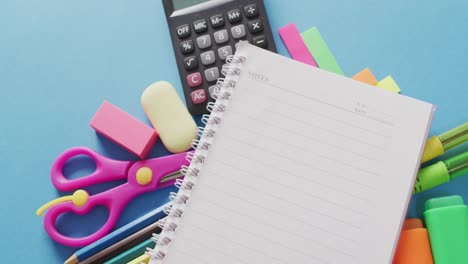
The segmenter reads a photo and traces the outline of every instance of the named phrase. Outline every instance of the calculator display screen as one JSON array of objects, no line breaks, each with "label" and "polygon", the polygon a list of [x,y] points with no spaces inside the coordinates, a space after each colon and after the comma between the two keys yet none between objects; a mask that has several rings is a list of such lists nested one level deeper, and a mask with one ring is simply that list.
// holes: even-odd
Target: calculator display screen
[{"label": "calculator display screen", "polygon": [[174,8],[174,10],[178,10],[193,6],[198,4],[210,1],[212,0],[172,0]]}]

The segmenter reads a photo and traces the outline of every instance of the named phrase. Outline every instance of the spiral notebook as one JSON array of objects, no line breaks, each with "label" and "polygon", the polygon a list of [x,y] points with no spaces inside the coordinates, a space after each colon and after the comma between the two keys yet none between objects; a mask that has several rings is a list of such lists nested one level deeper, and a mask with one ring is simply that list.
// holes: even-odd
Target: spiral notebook
[{"label": "spiral notebook", "polygon": [[297,264],[325,263],[346,264],[358,263],[363,264],[390,263],[409,200],[433,114],[433,105],[401,95],[396,94],[300,63],[242,42],[236,53],[222,69],[227,78],[220,80],[216,103],[209,105],[211,116],[204,116],[205,129],[199,129],[203,137],[195,143],[197,150],[190,156],[191,166],[182,169],[186,176],[183,181],[178,181],[179,192],[170,196],[174,202],[155,249],[148,252],[151,256],[151,264],[264,264],[288,263]]}]

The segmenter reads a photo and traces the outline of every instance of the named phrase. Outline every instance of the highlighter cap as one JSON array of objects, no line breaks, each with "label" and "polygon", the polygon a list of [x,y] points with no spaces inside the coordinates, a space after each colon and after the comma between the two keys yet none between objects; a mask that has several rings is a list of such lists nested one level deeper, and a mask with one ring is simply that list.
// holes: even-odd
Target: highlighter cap
[{"label": "highlighter cap", "polygon": [[464,205],[464,201],[462,197],[457,195],[455,196],[450,196],[438,198],[431,199],[427,201],[426,200],[425,207],[426,211],[433,209],[447,207],[455,206],[460,205]]},{"label": "highlighter cap", "polygon": [[410,219],[406,219],[403,225],[403,226],[402,230],[404,231],[413,229],[424,228],[423,223],[419,218],[414,218]]}]

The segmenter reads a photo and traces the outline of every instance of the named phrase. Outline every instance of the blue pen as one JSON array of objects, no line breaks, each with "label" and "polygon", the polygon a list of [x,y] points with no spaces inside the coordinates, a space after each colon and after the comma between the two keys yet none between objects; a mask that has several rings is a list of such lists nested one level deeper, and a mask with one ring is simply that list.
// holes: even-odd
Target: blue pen
[{"label": "blue pen", "polygon": [[118,242],[128,236],[140,230],[166,216],[164,210],[167,206],[171,206],[172,202],[169,202],[162,206],[129,223],[114,231],[110,233],[104,237],[89,245],[79,250],[69,258],[65,262],[65,264],[76,264],[89,258],[112,245]]}]

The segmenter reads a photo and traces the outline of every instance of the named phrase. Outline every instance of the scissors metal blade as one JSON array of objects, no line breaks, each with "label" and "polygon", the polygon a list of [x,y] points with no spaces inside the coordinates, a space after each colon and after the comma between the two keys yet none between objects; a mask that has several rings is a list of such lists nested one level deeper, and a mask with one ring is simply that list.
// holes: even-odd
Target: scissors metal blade
[{"label": "scissors metal blade", "polygon": [[162,178],[160,182],[162,183],[170,181],[184,176],[178,169],[177,171],[175,171],[171,173],[166,175]]}]

